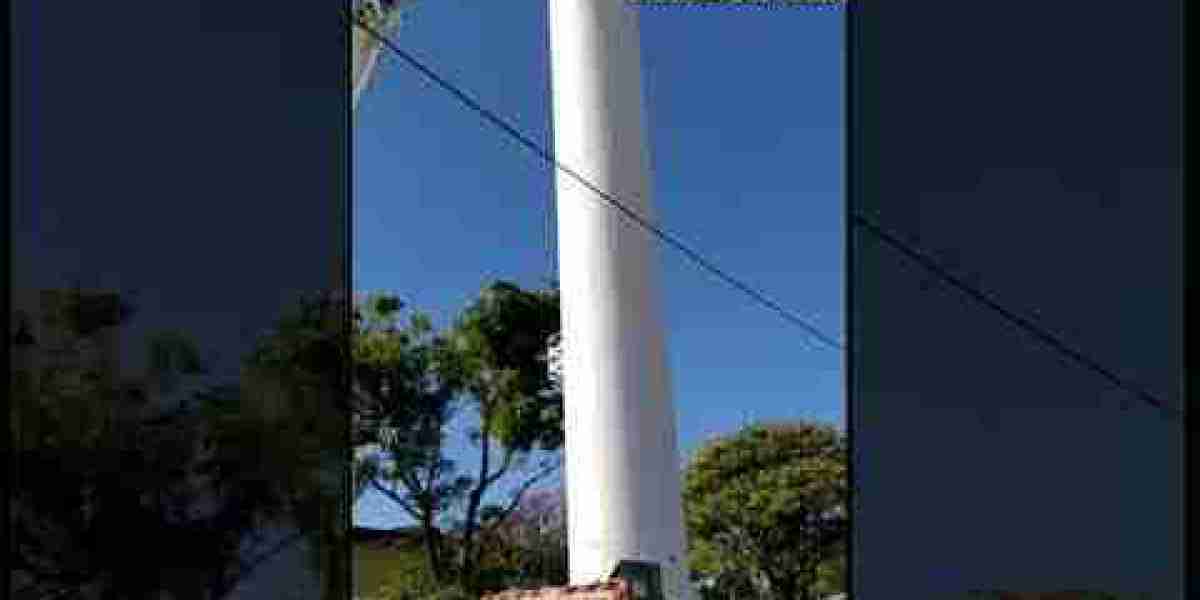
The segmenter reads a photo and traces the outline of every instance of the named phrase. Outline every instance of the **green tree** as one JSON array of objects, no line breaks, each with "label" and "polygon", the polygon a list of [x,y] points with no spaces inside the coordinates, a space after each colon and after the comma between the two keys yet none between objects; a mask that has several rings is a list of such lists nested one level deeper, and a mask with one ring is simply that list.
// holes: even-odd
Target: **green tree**
[{"label": "green tree", "polygon": [[102,598],[157,598],[165,591],[180,599],[222,598],[279,550],[270,544],[254,547],[263,523],[287,515],[295,488],[286,466],[297,464],[292,453],[250,453],[254,440],[270,439],[277,432],[248,420],[233,419],[221,406],[240,397],[233,391],[215,388],[198,395],[199,411],[190,401],[166,406],[163,393],[173,391],[182,376],[204,371],[197,349],[184,334],[169,331],[149,338],[150,372],[141,381],[122,381],[104,350],[105,336],[126,323],[135,313],[114,294],[94,294],[76,289],[47,293],[44,339],[36,339],[25,322],[13,348],[27,358],[10,381],[14,422],[20,425],[12,459],[17,478],[11,497],[13,543],[8,556],[13,572],[12,591],[41,598],[95,594]]},{"label": "green tree", "polygon": [[[440,347],[439,372],[479,416],[479,428],[469,434],[478,451],[479,465],[468,486],[464,513],[458,525],[462,535],[459,563],[459,586],[473,593],[479,591],[478,571],[482,548],[476,537],[502,525],[519,506],[525,492],[560,468],[558,457],[542,458],[535,467],[528,463],[536,451],[558,451],[563,443],[562,396],[551,383],[544,357],[548,338],[559,331],[559,309],[557,292],[525,291],[508,282],[497,282],[485,288],[477,301],[463,312]],[[519,473],[522,480],[504,503],[484,505],[483,500],[507,475]]]},{"label": "green tree", "polygon": [[252,464],[262,469],[262,481],[243,482],[240,486],[264,486],[286,498],[285,512],[276,520],[293,531],[288,541],[305,543],[310,569],[320,576],[322,598],[344,598],[351,571],[350,558],[344,550],[350,533],[346,529],[351,458],[346,451],[352,412],[344,393],[350,365],[351,333],[345,330],[346,304],[333,293],[318,293],[300,298],[293,309],[281,316],[273,330],[259,338],[244,364],[239,393],[224,398],[220,431],[226,448],[236,450],[223,456],[227,464],[253,456]]},{"label": "green tree", "polygon": [[683,495],[689,538],[689,559],[695,578],[712,578],[726,591],[756,589],[762,594],[778,600],[810,600],[830,586],[829,564],[837,561],[836,552],[843,548],[847,532],[847,449],[844,435],[833,426],[802,422],[751,425],[733,435],[712,441],[695,453],[686,470]]},{"label": "green tree", "polygon": [[[491,590],[515,587],[535,587],[567,584],[567,577],[565,516],[559,490],[551,488],[539,488],[526,493],[518,507],[504,522],[492,529],[489,517],[484,516],[483,525],[490,532],[479,537],[480,550],[479,579],[481,588]],[[466,594],[455,583],[439,582],[431,576],[423,550],[418,542],[396,544],[388,549],[387,562],[388,576],[384,584],[377,589],[360,589],[355,592],[367,600],[442,600],[477,597]],[[445,543],[450,552],[457,551],[460,535],[449,535]]]},{"label": "green tree", "polygon": [[[485,539],[506,523],[519,506],[525,492],[560,468],[557,453],[562,443],[562,398],[550,383],[544,355],[547,339],[559,329],[558,297],[554,292],[526,291],[506,281],[485,286],[476,302],[465,309],[450,329],[437,335],[426,317],[415,313],[404,327],[397,326],[401,304],[392,297],[370,296],[360,309],[354,346],[356,443],[378,447],[380,460],[365,458],[355,464],[356,489],[376,488],[423,527],[428,568],[436,581],[476,593],[488,584],[481,577]],[[477,426],[466,433],[466,439],[478,453],[478,467],[467,471],[445,457],[447,427],[456,410],[477,416]],[[504,483],[515,485],[500,492]]]},{"label": "green tree", "polygon": [[396,298],[385,295],[370,295],[356,309],[353,348],[353,436],[356,447],[368,451],[357,456],[354,469],[356,494],[360,494],[369,486],[393,501],[403,512],[421,526],[428,573],[434,581],[445,582],[450,576],[440,518],[465,492],[470,480],[457,474],[454,463],[446,458],[443,449],[444,431],[455,410],[453,389],[437,374],[435,358],[442,341],[434,336],[429,319],[421,313],[413,313],[406,327],[398,326],[402,305]]}]

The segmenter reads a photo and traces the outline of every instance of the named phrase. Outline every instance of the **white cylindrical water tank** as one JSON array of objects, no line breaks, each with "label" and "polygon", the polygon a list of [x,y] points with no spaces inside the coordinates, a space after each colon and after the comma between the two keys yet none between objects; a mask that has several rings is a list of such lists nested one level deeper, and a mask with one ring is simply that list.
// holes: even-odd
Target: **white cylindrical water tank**
[{"label": "white cylindrical water tank", "polygon": [[[609,205],[594,192],[560,170],[556,174],[565,412],[568,525],[570,577],[573,584],[587,584],[606,577],[620,560],[657,562],[669,576],[665,586],[671,596],[681,597],[687,590],[675,418],[670,394],[662,324],[657,244],[650,234]],[[552,0],[548,1],[554,145],[557,160],[647,219],[654,220],[643,117],[639,32],[636,9],[621,0]]]}]

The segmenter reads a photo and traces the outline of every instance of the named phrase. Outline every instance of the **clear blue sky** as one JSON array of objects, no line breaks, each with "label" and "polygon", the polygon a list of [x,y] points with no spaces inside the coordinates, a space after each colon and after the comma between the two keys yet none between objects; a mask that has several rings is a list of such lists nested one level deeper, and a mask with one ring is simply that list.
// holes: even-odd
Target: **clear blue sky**
[{"label": "clear blue sky", "polygon": [[[720,9],[655,7],[641,9],[643,67],[656,199],[664,225],[728,271],[749,282],[837,338],[843,337],[843,87],[842,12],[828,9]],[[539,160],[392,57],[359,106],[354,131],[354,277],[357,290],[392,290],[443,325],[472,298],[487,279],[503,278],[534,287],[549,270],[543,239],[545,205],[553,198],[553,175]],[[745,418],[814,418],[841,423],[843,415],[842,357],[664,247],[662,258],[670,358],[682,451],[690,450],[709,435],[736,430]],[[396,38],[399,44],[539,141],[551,144],[545,1],[423,0]],[[369,494],[356,504],[356,521],[369,526],[392,526],[398,512]]]}]

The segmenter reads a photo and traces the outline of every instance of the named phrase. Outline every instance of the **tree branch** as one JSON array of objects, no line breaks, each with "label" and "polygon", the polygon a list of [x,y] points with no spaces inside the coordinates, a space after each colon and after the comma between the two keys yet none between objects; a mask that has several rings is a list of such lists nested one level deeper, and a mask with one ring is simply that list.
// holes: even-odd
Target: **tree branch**
[{"label": "tree branch", "polygon": [[488,527],[487,532],[492,533],[514,512],[519,505],[524,495],[532,485],[548,476],[560,467],[560,462],[556,462],[543,468],[542,470],[527,480],[520,486],[508,505],[506,506],[492,524]]},{"label": "tree branch", "polygon": [[502,463],[496,471],[485,478],[485,483],[484,488],[489,487],[504,476],[508,471],[512,464],[516,451],[511,448],[506,448]]},{"label": "tree branch", "polygon": [[490,457],[489,415],[485,406],[481,413],[481,438],[480,443],[481,461],[479,469],[479,474],[475,487],[470,492],[466,514],[462,548],[462,574],[464,587],[470,589],[469,581],[465,578],[473,576],[475,534],[479,526],[477,519],[478,511],[483,495],[489,486],[488,476]]},{"label": "tree branch", "polygon": [[394,491],[381,484],[378,479],[374,477],[370,479],[370,484],[378,491],[400,506],[406,512],[415,519],[422,520],[414,507],[405,499]]}]

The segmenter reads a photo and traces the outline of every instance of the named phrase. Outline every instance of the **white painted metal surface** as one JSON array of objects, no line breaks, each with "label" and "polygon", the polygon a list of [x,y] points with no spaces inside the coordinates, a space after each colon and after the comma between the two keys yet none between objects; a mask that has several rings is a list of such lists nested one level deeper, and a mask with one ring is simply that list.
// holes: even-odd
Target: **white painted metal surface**
[{"label": "white painted metal surface", "polygon": [[[352,28],[352,39],[351,108],[356,109],[362,95],[372,82],[375,77],[383,47],[376,37],[357,25]],[[405,12],[415,5],[416,0],[355,0],[352,7],[356,17],[365,17],[377,35],[387,36],[393,35],[400,25]]]},{"label": "white painted metal surface", "polygon": [[[352,94],[352,108],[357,108],[358,103],[370,80],[370,76],[374,71],[382,47],[378,44],[370,44],[366,49],[356,49],[354,79]],[[360,58],[358,53],[364,54],[364,57]]]},{"label": "white painted metal surface", "polygon": [[[661,315],[657,249],[651,237],[569,176],[559,172],[556,180],[563,336],[568,525],[571,583],[584,584],[601,579],[622,559],[655,561],[686,582],[675,415],[670,396]],[[620,198],[645,217],[654,220],[643,121],[638,14],[622,0],[548,0],[555,155],[560,162]],[[687,586],[673,581],[666,587],[686,594]]]}]

